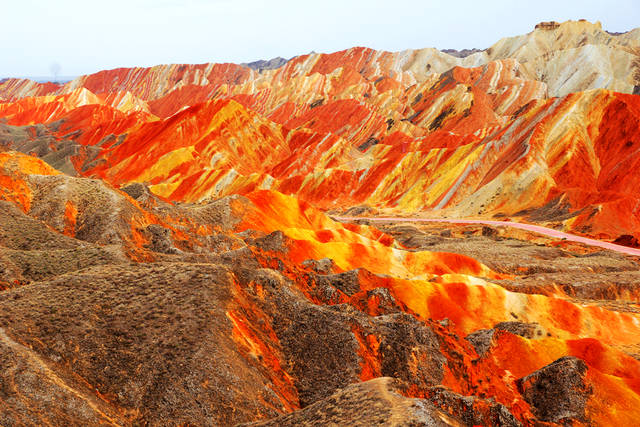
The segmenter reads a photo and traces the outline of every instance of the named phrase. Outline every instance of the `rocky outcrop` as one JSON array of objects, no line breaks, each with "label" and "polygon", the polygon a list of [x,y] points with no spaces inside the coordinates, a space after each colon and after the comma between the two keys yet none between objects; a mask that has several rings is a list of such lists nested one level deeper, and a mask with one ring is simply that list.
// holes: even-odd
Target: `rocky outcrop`
[{"label": "rocky outcrop", "polygon": [[560,27],[560,23],[559,23],[555,21],[550,21],[546,22],[541,22],[535,25],[535,29],[548,30],[554,30]]},{"label": "rocky outcrop", "polygon": [[427,391],[428,400],[438,407],[443,409],[450,414],[454,414],[464,425],[473,426],[490,426],[521,427],[522,425],[504,405],[472,396],[463,396],[443,387],[433,387]]},{"label": "rocky outcrop", "polygon": [[493,329],[486,329],[474,331],[465,338],[474,348],[479,356],[483,357],[488,353],[493,343],[494,334],[498,331],[505,331],[515,335],[521,336],[528,339],[535,339],[548,336],[543,329],[537,323],[528,323],[513,321],[508,321],[496,324]]},{"label": "rocky outcrop", "polygon": [[582,422],[586,422],[586,403],[593,391],[586,378],[588,368],[583,360],[573,357],[564,357],[519,380],[519,387],[525,400],[532,405],[534,414],[543,421],[559,423],[564,423],[574,419]]}]

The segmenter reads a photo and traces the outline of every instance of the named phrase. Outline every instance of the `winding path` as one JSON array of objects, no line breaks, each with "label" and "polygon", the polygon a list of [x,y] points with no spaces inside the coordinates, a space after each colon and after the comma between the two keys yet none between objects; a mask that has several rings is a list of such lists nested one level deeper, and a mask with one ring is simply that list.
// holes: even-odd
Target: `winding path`
[{"label": "winding path", "polygon": [[351,217],[335,216],[334,219],[341,221],[348,221],[363,220],[385,222],[424,222],[447,223],[472,224],[480,224],[496,226],[507,226],[537,233],[550,237],[576,242],[611,250],[628,255],[640,256],[640,249],[633,248],[599,240],[580,236],[537,225],[507,221],[478,220],[470,219],[449,219],[419,218],[411,217],[407,218],[399,217]]}]

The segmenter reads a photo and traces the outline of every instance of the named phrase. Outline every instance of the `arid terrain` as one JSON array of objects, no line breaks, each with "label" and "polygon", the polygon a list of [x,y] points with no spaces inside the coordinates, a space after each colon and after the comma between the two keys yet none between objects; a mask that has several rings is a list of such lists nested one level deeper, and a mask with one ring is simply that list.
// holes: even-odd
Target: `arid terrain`
[{"label": "arid terrain", "polygon": [[[604,31],[598,22],[541,23],[525,35],[502,39],[488,49],[444,52],[433,49],[386,52],[363,48],[245,64],[160,65],[155,67],[106,70],[61,84],[15,79],[0,80],[0,362],[0,425],[201,425],[314,426],[318,425],[473,426],[636,425],[640,415],[640,68],[640,28],[619,35]],[[511,226],[508,222],[548,227],[548,234]]]}]

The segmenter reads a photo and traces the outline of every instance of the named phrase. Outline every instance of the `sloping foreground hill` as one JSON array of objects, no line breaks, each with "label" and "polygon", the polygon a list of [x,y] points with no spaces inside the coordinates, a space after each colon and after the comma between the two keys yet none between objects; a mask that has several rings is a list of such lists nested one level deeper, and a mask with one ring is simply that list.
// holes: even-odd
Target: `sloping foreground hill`
[{"label": "sloping foreground hill", "polygon": [[501,273],[463,254],[409,249],[387,234],[368,226],[336,223],[309,204],[274,191],[257,191],[201,204],[173,204],[158,198],[138,183],[119,190],[102,181],[66,176],[34,157],[6,151],[0,155],[0,256],[4,291],[0,292],[0,357],[7,368],[0,373],[0,423],[9,425],[166,424],[228,425],[251,422],[273,425],[316,425],[322,423],[369,425],[382,421],[392,424],[471,425],[532,425],[566,423],[632,425],[638,417],[640,362],[627,354],[637,352],[638,314],[631,305],[607,306],[566,296],[505,290],[499,283],[519,280],[517,274]]}]

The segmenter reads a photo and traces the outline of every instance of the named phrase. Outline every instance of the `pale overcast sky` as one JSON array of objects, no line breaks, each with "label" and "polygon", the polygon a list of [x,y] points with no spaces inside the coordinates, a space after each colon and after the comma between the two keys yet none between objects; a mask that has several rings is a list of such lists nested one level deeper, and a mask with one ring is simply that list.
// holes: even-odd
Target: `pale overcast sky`
[{"label": "pale overcast sky", "polygon": [[48,76],[54,62],[60,64],[60,75],[78,75],[116,67],[145,66],[167,63],[244,62],[281,56],[287,58],[312,51],[331,52],[354,46],[362,46],[394,51],[410,48],[435,47],[440,48],[486,48],[501,38],[529,32],[538,21],[549,20],[585,19],[602,22],[605,30],[621,32],[640,26],[640,0],[494,0],[263,0],[0,0],[0,76]]}]

